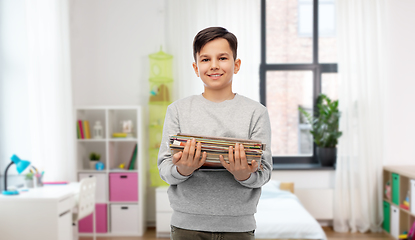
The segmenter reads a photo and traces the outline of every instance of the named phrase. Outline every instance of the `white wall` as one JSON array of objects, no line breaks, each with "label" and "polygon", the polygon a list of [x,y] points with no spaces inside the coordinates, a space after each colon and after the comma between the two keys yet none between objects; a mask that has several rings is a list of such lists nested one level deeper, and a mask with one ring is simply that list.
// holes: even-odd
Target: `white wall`
[{"label": "white wall", "polygon": [[[149,86],[148,82],[149,72],[149,66],[148,55],[159,51],[161,45],[165,46],[165,0],[148,1],[144,0],[87,0],[71,0],[71,55],[74,106],[99,105],[147,105],[149,96]],[[147,221],[155,222],[155,205],[154,188],[149,187],[147,191],[148,195],[147,200]]]},{"label": "white wall", "polygon": [[415,126],[414,122],[415,116],[415,43],[415,33],[413,25],[415,22],[415,0],[388,0],[388,12],[389,16],[387,29],[389,38],[388,49],[389,57],[388,57],[390,65],[388,83],[386,90],[385,119],[385,136],[384,165],[398,165],[415,164]]},{"label": "white wall", "polygon": [[147,104],[149,95],[148,82],[149,71],[148,54],[157,52],[164,43],[164,0],[149,1],[141,0],[87,0],[71,0],[71,41],[73,92],[74,105],[118,105]]}]

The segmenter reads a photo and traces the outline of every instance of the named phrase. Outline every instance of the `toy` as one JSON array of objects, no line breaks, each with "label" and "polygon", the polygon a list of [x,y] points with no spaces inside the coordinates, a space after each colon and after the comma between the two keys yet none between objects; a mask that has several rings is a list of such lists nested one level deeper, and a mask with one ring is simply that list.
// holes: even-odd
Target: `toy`
[{"label": "toy", "polygon": [[392,199],[391,198],[391,188],[390,181],[388,181],[385,186],[385,195],[388,200]]},{"label": "toy", "polygon": [[400,208],[404,209],[409,211],[409,191],[408,191],[404,201],[403,201],[401,205],[400,203]]},{"label": "toy", "polygon": [[404,232],[404,233],[399,235],[399,239],[407,239],[408,238],[408,234]]},{"label": "toy", "polygon": [[105,166],[104,163],[100,162],[97,162],[95,165],[95,169],[98,170],[104,170]]}]

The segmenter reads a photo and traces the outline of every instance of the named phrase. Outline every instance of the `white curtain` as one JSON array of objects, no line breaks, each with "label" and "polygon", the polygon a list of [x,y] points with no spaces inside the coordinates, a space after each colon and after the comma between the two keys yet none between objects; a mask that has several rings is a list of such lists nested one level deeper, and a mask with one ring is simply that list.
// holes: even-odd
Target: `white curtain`
[{"label": "white curtain", "polygon": [[259,75],[260,53],[260,0],[214,0],[210,1],[192,0],[167,0],[166,28],[167,30],[166,37],[167,47],[163,50],[173,55],[174,93],[174,99],[178,99],[203,92],[203,84],[200,79],[195,74],[192,67],[193,60],[192,43],[195,36],[199,31],[207,27],[218,26],[224,27],[234,34],[238,39],[238,57],[242,60],[241,69],[238,74],[234,75],[233,84],[233,91],[250,98],[259,101]]},{"label": "white curtain", "polygon": [[67,180],[74,180],[75,172],[74,166],[73,149],[75,134],[75,125],[72,115],[72,99],[70,65],[69,22],[69,11],[68,0],[26,0],[26,11],[28,54],[27,65],[28,73],[29,97],[31,140],[31,163],[40,170],[45,171],[44,180],[48,181]]},{"label": "white curtain", "polygon": [[385,6],[385,0],[337,0],[339,55],[339,75],[340,79],[339,98],[339,104],[342,115],[340,122],[340,127],[343,134],[339,141],[336,173],[334,213],[334,230],[340,232],[353,231],[365,232],[369,230],[373,232],[380,231],[383,218],[382,207],[382,173],[383,157],[382,153],[383,147],[383,105],[386,70],[384,63],[385,57]]}]

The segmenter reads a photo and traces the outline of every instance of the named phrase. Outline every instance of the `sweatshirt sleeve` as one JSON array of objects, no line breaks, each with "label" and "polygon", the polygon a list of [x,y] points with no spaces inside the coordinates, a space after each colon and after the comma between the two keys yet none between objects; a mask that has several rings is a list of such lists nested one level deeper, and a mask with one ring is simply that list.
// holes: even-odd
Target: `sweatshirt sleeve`
[{"label": "sweatshirt sleeve", "polygon": [[160,146],[158,157],[158,166],[160,177],[166,182],[171,185],[176,185],[188,179],[193,175],[188,176],[184,176],[180,174],[177,170],[176,166],[172,162],[172,155],[170,151],[169,144],[169,136],[174,135],[180,132],[180,128],[178,115],[177,110],[173,104],[168,106],[164,123],[162,139]]},{"label": "sweatshirt sleeve", "polygon": [[260,166],[259,170],[251,174],[249,178],[243,181],[239,181],[241,185],[250,188],[258,188],[262,186],[270,180],[273,168],[272,164],[271,143],[271,128],[270,124],[269,115],[267,110],[264,106],[264,110],[260,115],[257,120],[253,125],[251,139],[255,140],[259,140],[266,144],[266,148],[262,155],[261,159],[262,169]]}]

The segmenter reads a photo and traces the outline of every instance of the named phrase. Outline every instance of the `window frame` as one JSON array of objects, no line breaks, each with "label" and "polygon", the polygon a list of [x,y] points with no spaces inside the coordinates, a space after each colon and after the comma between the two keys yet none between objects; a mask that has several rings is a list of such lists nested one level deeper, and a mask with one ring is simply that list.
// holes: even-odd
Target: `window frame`
[{"label": "window frame", "polygon": [[[316,109],[316,99],[319,93],[321,93],[321,78],[323,73],[338,73],[338,63],[319,63],[318,60],[318,43],[319,38],[318,23],[318,0],[313,0],[312,7],[313,5],[313,32],[312,37],[313,43],[312,48],[313,54],[312,63],[290,63],[276,64],[274,63],[270,64],[266,62],[266,0],[261,0],[261,52],[260,75],[260,102],[266,107],[266,73],[269,71],[313,71],[313,109]],[[274,168],[287,168],[281,166],[291,166],[288,168],[305,168],[305,169],[318,167],[319,163],[316,156],[316,145],[313,140],[313,156],[274,156],[272,157]]]}]

